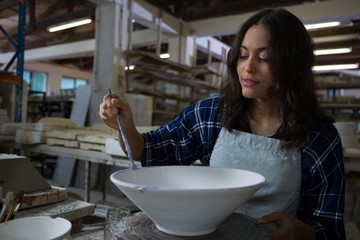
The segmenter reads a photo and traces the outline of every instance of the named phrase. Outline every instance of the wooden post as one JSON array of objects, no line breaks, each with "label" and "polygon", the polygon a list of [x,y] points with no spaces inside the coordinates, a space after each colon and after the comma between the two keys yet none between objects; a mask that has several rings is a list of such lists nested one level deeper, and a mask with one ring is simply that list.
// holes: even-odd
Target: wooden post
[{"label": "wooden post", "polygon": [[156,50],[156,54],[159,56],[161,53],[161,35],[162,27],[161,29],[162,17],[162,11],[159,11],[158,16],[158,23],[157,21],[158,26],[157,31],[158,29],[157,34],[157,39]]},{"label": "wooden post", "polygon": [[208,66],[210,66],[212,61],[211,50],[211,44],[209,39],[207,42],[207,47],[208,57],[207,62]]},{"label": "wooden post", "polygon": [[196,65],[197,61],[197,50],[196,37],[193,38],[194,44],[193,51],[192,66],[194,66],[194,68],[197,64]]},{"label": "wooden post", "polygon": [[183,27],[183,22],[180,22],[179,38],[178,56],[178,63],[182,63],[181,58],[182,60],[182,48],[183,42],[182,44],[183,32],[184,25]]},{"label": "wooden post", "polygon": [[223,46],[222,49],[222,56],[221,61],[222,59],[221,64],[219,69],[219,73],[222,77],[224,74],[226,63],[226,50]]},{"label": "wooden post", "polygon": [[133,17],[133,0],[128,0],[128,9],[129,13],[128,20],[128,43],[127,50],[132,50],[132,37],[133,25],[132,21]]}]

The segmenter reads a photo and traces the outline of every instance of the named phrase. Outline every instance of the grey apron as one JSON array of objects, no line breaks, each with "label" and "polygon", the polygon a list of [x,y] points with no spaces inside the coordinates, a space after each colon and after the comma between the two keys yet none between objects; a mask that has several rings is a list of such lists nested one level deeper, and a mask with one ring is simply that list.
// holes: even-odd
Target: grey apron
[{"label": "grey apron", "polygon": [[275,212],[285,212],[291,215],[296,215],[300,195],[301,175],[301,155],[299,150],[293,149],[281,149],[281,140],[234,130],[230,132],[224,128],[222,128],[213,150],[210,160],[210,167],[221,167],[238,168],[253,171],[263,175],[266,179],[266,184],[255,193],[252,198],[242,205],[237,211],[241,213],[255,218]]}]

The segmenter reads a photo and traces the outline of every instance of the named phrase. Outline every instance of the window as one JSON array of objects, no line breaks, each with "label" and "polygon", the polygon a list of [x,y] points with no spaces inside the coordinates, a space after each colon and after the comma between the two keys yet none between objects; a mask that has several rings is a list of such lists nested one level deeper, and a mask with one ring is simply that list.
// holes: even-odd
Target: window
[{"label": "window", "polygon": [[28,89],[32,91],[46,92],[47,86],[47,74],[43,72],[28,71],[24,70],[23,73],[23,78],[28,84]]},{"label": "window", "polygon": [[79,87],[80,86],[85,85],[87,84],[87,80],[74,78],[64,77],[63,77],[61,81],[61,90],[70,89],[75,89]]}]

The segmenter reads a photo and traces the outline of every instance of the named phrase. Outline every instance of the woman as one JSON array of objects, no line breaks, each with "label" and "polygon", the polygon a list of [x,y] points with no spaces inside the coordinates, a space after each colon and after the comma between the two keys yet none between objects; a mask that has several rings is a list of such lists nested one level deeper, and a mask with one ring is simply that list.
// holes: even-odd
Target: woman
[{"label": "woman", "polygon": [[188,107],[174,120],[154,131],[142,134],[136,131],[129,105],[106,94],[100,106],[99,114],[104,123],[118,131],[115,116],[119,114],[129,141],[134,158],[142,161],[142,166],[167,165],[189,165],[199,159],[205,166],[236,167],[258,172],[266,176],[267,184],[256,193],[253,198],[243,205],[238,211],[256,218],[258,224],[274,224],[276,228],[271,239],[345,239],[343,218],[344,198],[344,168],[341,142],[338,133],[333,125],[333,119],[323,114],[317,101],[312,71],[314,58],[312,42],[301,21],[292,14],[283,9],[266,9],[249,18],[238,30],[235,41],[228,54],[229,78],[218,96],[202,100]]}]

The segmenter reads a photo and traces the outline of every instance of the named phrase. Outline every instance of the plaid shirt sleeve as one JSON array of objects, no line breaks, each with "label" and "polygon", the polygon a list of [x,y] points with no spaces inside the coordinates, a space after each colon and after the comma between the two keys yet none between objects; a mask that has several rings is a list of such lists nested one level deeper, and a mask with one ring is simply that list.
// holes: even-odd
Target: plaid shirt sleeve
[{"label": "plaid shirt sleeve", "polygon": [[338,132],[332,124],[326,124],[318,131],[310,131],[310,143],[303,149],[302,156],[302,186],[300,204],[298,211],[298,218],[312,226],[316,233],[316,239],[345,239],[344,220],[344,202],[345,178],[343,156],[343,152],[340,138]]},{"label": "plaid shirt sleeve", "polygon": [[156,130],[148,133],[144,133],[143,136],[145,141],[144,158],[142,162],[142,166],[171,165],[189,165],[197,160],[201,161],[203,165],[209,165],[209,161],[212,150],[222,126],[222,123],[218,115],[218,97],[211,97],[200,101],[188,107],[180,113],[178,117],[172,121]]}]

